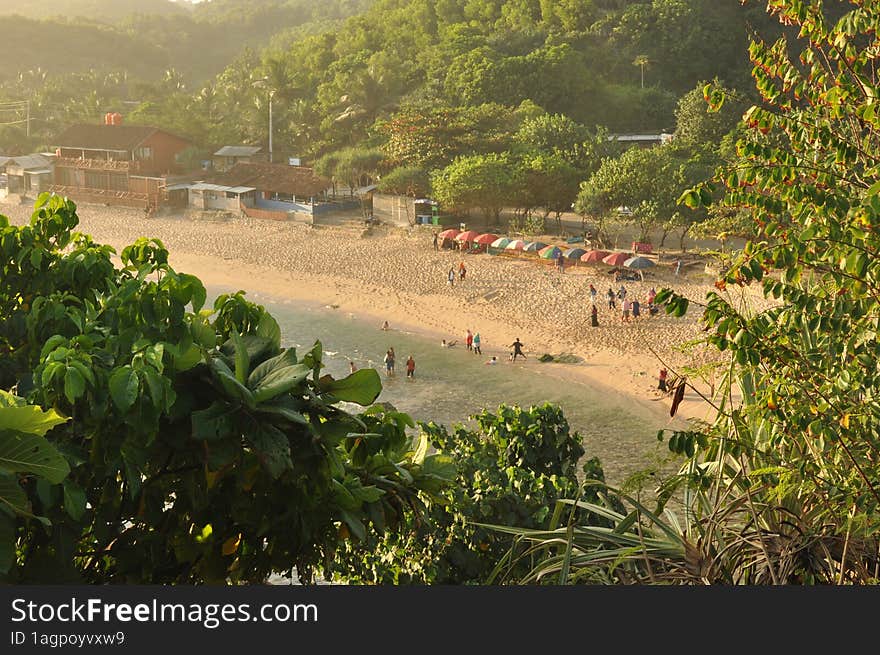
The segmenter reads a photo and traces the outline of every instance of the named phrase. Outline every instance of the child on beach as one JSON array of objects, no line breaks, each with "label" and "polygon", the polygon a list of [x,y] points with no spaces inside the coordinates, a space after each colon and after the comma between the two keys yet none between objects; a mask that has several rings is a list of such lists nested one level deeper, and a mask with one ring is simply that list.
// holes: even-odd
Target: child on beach
[{"label": "child on beach", "polygon": [[441,343],[441,346],[445,348],[453,347],[457,342],[457,340],[453,340],[449,342],[447,342],[444,338]]},{"label": "child on beach", "polygon": [[473,339],[473,335],[470,329],[469,328],[466,332],[466,346],[468,351],[472,350]]},{"label": "child on beach", "polygon": [[465,278],[466,273],[466,269],[464,263],[465,262],[460,262],[459,269],[460,280],[463,281]]},{"label": "child on beach", "polygon": [[451,286],[454,286],[455,278],[455,272],[453,268],[450,268],[447,277],[448,284]]},{"label": "child on beach", "polygon": [[616,299],[615,293],[611,287],[609,287],[607,294],[608,301],[608,305],[609,309],[616,309],[616,302],[615,297]]},{"label": "child on beach", "polygon": [[472,341],[474,355],[475,354],[481,355],[481,338],[479,332],[476,332],[473,337],[473,343]]},{"label": "child on beach", "polygon": [[407,360],[406,365],[406,374],[407,378],[414,379],[415,363],[412,354],[410,354]]},{"label": "child on beach", "polygon": [[658,383],[658,389],[664,393],[668,391],[667,384],[667,378],[668,374],[667,369],[661,368],[659,372]]},{"label": "child on beach", "polygon": [[622,306],[622,320],[625,322],[629,322],[630,318],[631,305],[631,301],[627,300],[624,300]]},{"label": "child on beach", "polygon": [[589,291],[592,304],[596,305],[595,304],[597,296],[597,290],[592,283],[589,286]]},{"label": "child on beach", "polygon": [[491,359],[488,360],[484,363],[487,365],[493,365],[497,364],[497,357],[492,355]]}]

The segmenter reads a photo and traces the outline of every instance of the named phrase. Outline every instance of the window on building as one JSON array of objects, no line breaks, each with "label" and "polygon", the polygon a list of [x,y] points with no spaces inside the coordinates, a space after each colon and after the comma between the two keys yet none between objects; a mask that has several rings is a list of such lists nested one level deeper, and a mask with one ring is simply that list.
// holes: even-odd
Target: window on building
[{"label": "window on building", "polygon": [[147,160],[152,159],[153,155],[152,147],[143,146],[136,149],[134,153],[137,160]]}]

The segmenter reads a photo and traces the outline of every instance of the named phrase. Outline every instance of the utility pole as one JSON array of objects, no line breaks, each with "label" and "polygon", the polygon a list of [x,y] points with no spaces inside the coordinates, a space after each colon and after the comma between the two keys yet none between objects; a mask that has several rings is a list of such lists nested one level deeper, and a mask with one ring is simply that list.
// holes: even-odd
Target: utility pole
[{"label": "utility pole", "polygon": [[269,163],[273,163],[273,137],[272,114],[272,103],[274,91],[270,91],[269,96],[269,139],[268,143],[269,157]]}]

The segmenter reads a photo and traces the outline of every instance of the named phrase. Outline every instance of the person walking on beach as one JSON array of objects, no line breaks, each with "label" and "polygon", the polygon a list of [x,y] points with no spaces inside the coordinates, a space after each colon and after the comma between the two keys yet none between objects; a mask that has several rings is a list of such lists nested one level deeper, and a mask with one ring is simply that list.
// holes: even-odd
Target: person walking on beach
[{"label": "person walking on beach", "polygon": [[408,379],[414,379],[415,363],[412,354],[410,354],[406,362],[406,375]]},{"label": "person walking on beach", "polygon": [[523,345],[517,337],[513,343],[509,347],[513,348],[512,357],[512,361],[516,361],[517,356],[521,356],[525,359],[527,359],[525,355],[522,350]]},{"label": "person walking on beach", "polygon": [[631,305],[631,301],[625,299],[622,304],[622,320],[625,322],[629,322],[630,318]]},{"label": "person walking on beach", "polygon": [[564,258],[562,253],[561,251],[557,257],[557,269],[560,273],[564,273]]},{"label": "person walking on beach", "polygon": [[591,311],[591,327],[599,327],[598,318],[598,312],[597,307],[593,303]]},{"label": "person walking on beach", "polygon": [[466,272],[466,268],[464,262],[462,261],[459,266],[459,273],[460,279],[462,282],[465,278]]},{"label": "person walking on beach", "polygon": [[592,304],[595,305],[597,297],[597,290],[593,284],[589,284],[589,290],[591,301]]},{"label": "person walking on beach", "polygon": [[468,351],[472,350],[473,339],[473,335],[470,329],[469,328],[466,332],[466,346]]},{"label": "person walking on beach", "polygon": [[476,332],[473,337],[473,350],[474,354],[481,355],[481,338],[479,332]]},{"label": "person walking on beach", "polygon": [[667,369],[661,368],[659,372],[658,383],[658,389],[664,393],[668,391],[667,384],[667,380],[668,374]]},{"label": "person walking on beach", "polygon": [[611,287],[609,287],[607,294],[608,301],[608,305],[609,309],[616,309],[615,293]]},{"label": "person walking on beach", "polygon": [[637,319],[640,315],[640,303],[637,297],[632,302],[632,318]]},{"label": "person walking on beach", "polygon": [[657,294],[656,293],[655,289],[652,287],[649,291],[647,297],[647,301],[648,305],[653,305]]},{"label": "person walking on beach", "polygon": [[617,298],[622,301],[624,301],[626,297],[627,293],[627,290],[626,290],[624,285],[621,285],[620,289],[617,292]]},{"label": "person walking on beach", "polygon": [[394,357],[390,348],[386,353],[383,361],[385,365],[386,371],[386,377],[390,377],[393,373],[394,365]]},{"label": "person walking on beach", "polygon": [[439,249],[438,232],[434,230],[433,235],[433,247],[435,251],[438,251]]},{"label": "person walking on beach", "polygon": [[450,269],[447,276],[447,280],[449,285],[454,287],[455,279],[455,272],[453,268],[450,268]]}]

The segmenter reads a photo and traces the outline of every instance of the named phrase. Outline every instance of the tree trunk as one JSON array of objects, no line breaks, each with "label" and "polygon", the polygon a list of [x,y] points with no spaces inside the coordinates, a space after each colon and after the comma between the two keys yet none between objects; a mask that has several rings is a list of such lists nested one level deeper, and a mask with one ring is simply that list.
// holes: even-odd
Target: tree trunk
[{"label": "tree trunk", "polygon": [[[680,250],[685,251],[684,242],[687,235],[692,226],[691,223],[683,228],[680,236],[679,245]],[[722,249],[723,251],[723,244]]]}]

